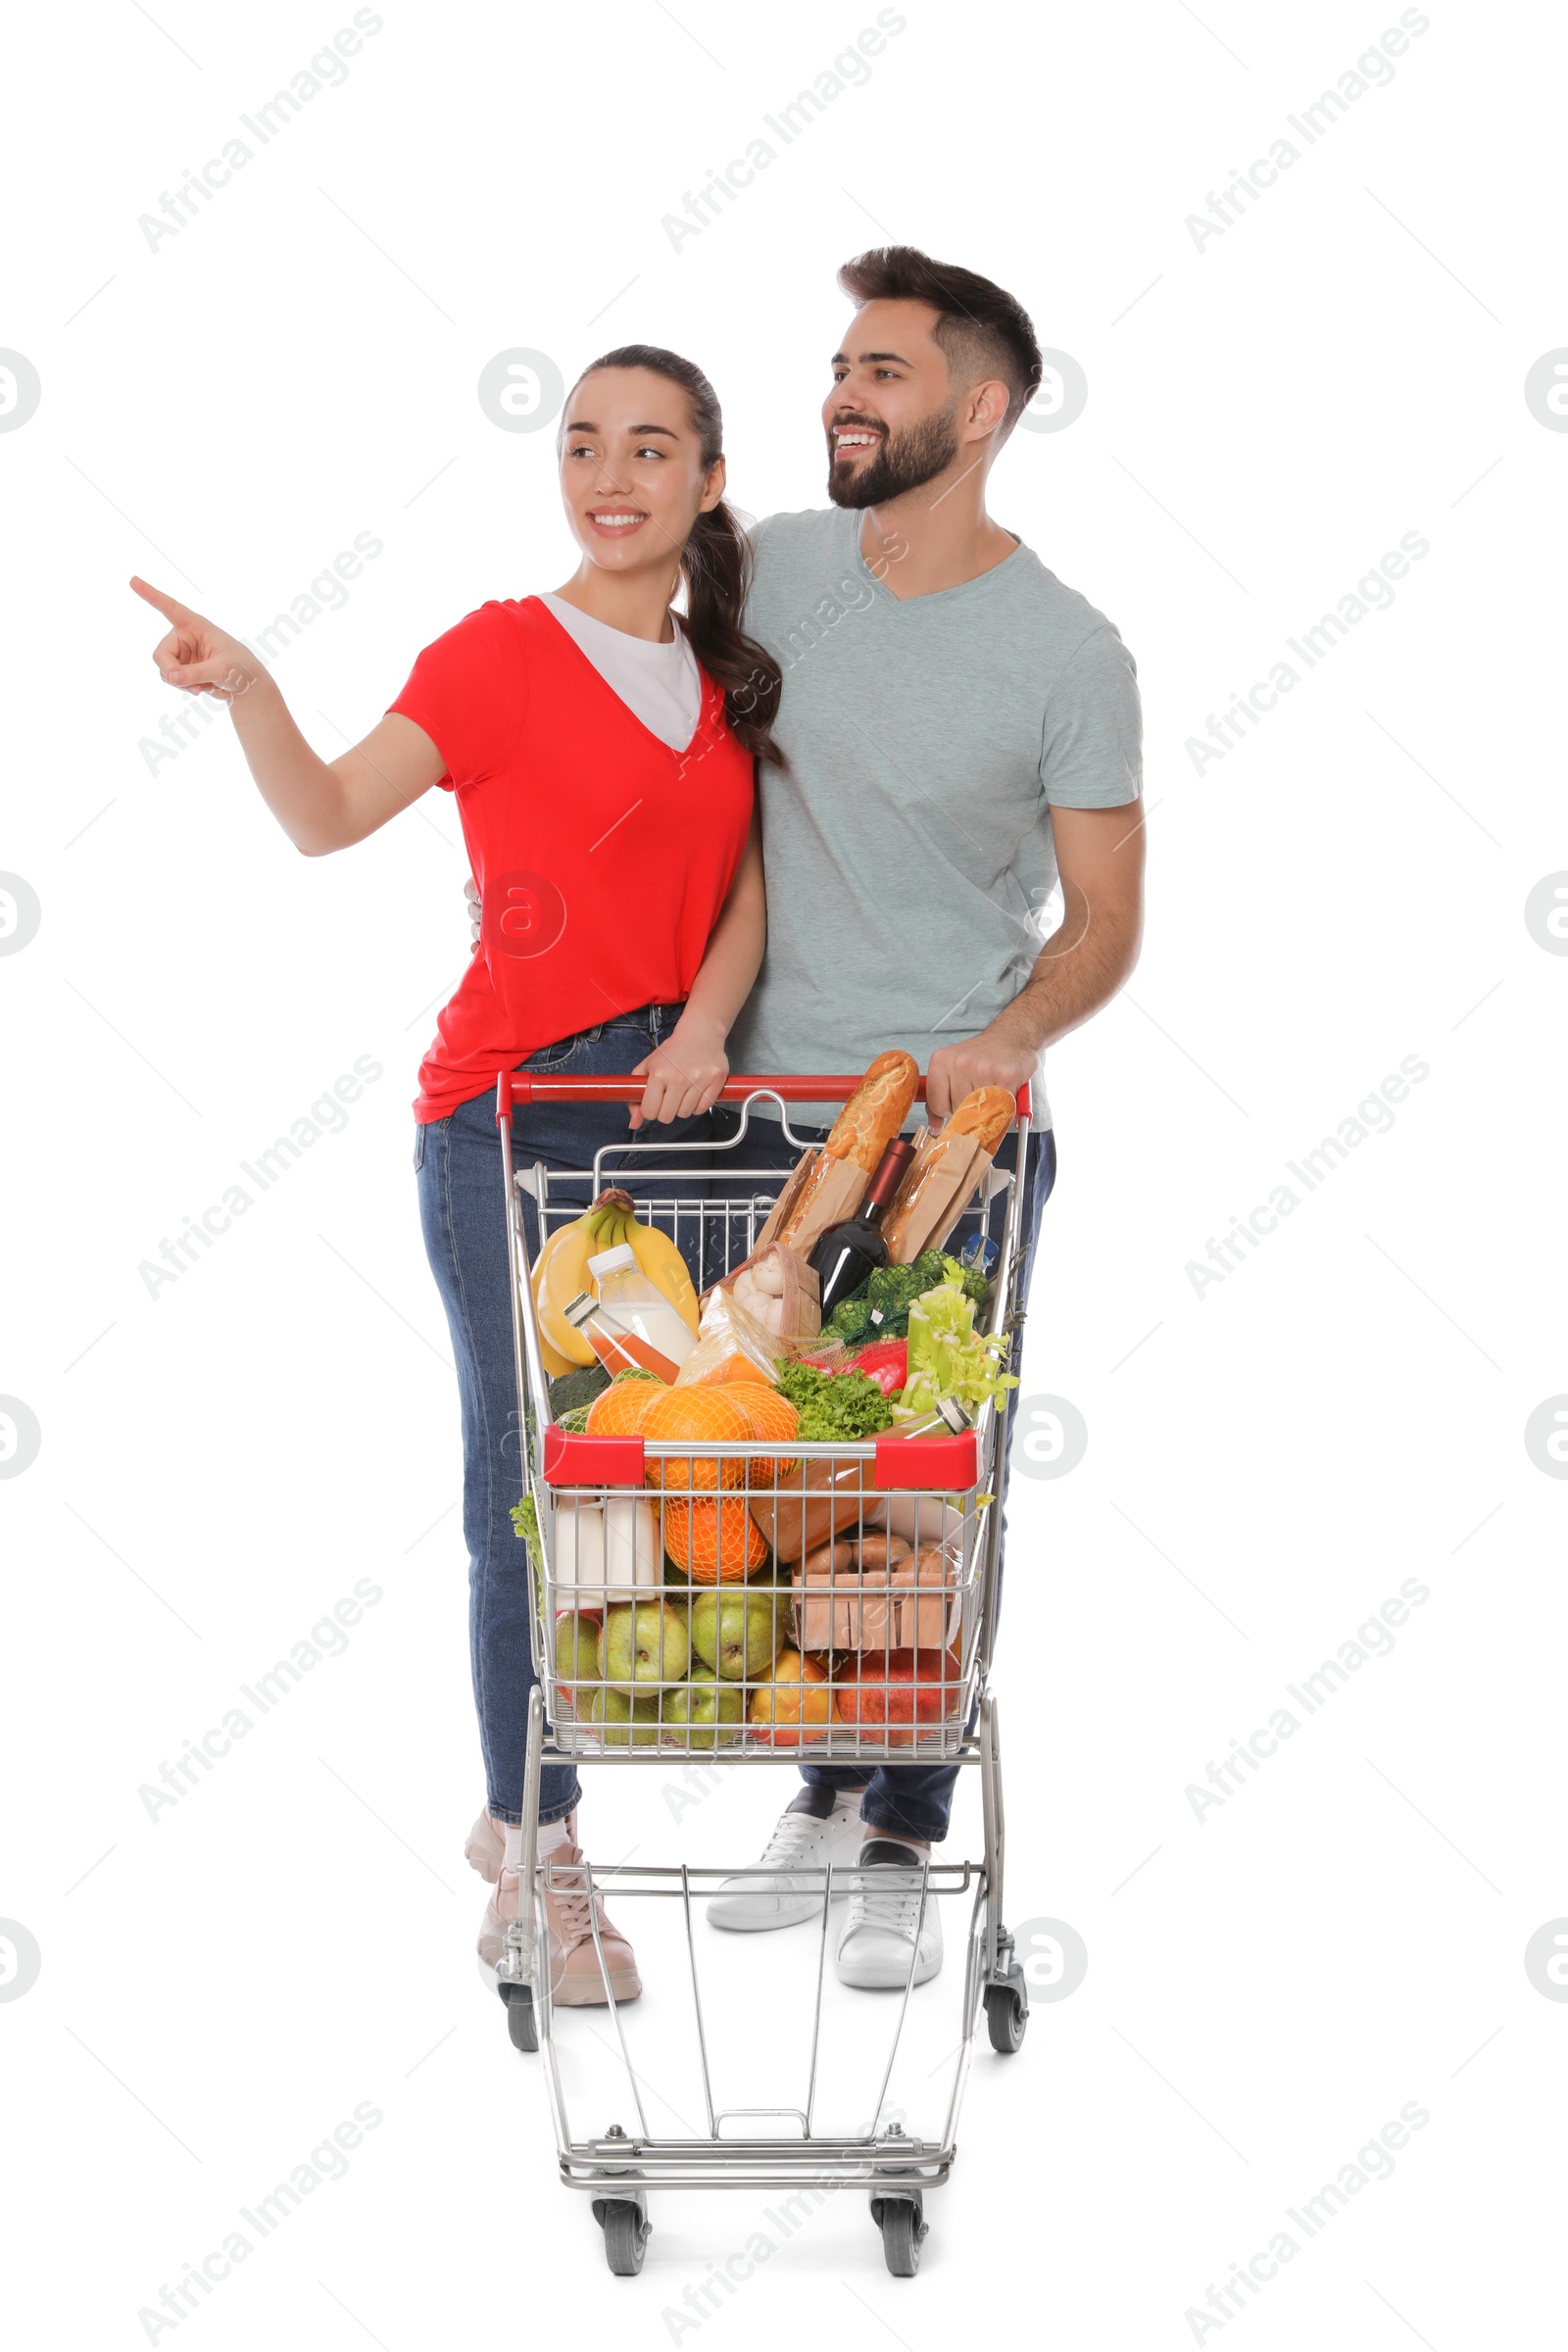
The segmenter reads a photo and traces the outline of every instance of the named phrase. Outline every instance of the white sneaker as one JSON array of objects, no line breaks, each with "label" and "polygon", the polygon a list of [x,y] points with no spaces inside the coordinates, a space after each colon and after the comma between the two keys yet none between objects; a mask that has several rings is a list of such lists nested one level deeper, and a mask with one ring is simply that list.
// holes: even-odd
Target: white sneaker
[{"label": "white sneaker", "polygon": [[944,1961],[939,1897],[927,1886],[922,1915],[922,1856],[890,1837],[867,1838],[857,1858],[859,1865],[875,1876],[852,1889],[847,1920],[837,1952],[837,1973],[842,1983],[859,1988],[902,1989],[906,1983],[920,1984],[936,1975]]},{"label": "white sneaker", "polygon": [[[740,1931],[772,1930],[822,1916],[822,1886],[819,1875],[829,1863],[850,1859],[864,1833],[857,1813],[833,1809],[835,1791],[805,1787],[779,1820],[756,1868],[777,1872],[773,1878],[734,1877],[723,1882],[707,1906],[707,1919],[717,1928]],[[824,1816],[817,1808],[825,1798],[830,1808]],[[805,1871],[814,1877],[794,1875]]]}]

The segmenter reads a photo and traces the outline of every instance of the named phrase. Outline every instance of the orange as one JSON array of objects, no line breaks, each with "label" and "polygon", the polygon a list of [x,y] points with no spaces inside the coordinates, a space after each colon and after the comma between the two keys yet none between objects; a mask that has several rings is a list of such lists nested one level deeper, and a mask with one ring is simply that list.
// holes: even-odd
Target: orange
[{"label": "orange", "polygon": [[736,1351],[723,1358],[701,1374],[687,1379],[684,1374],[678,1386],[714,1386],[741,1383],[760,1383],[762,1376],[757,1364],[744,1352]]},{"label": "orange", "polygon": [[[758,1440],[790,1441],[798,1437],[799,1415],[794,1405],[776,1390],[760,1381],[727,1383],[725,1393],[741,1404],[750,1424],[752,1436]],[[752,1460],[747,1464],[749,1483],[753,1490],[772,1488],[794,1464],[790,1459],[765,1457]]]},{"label": "orange", "polygon": [[[648,1443],[712,1442],[745,1443],[753,1434],[746,1412],[724,1390],[696,1386],[659,1390],[637,1423],[638,1431]],[[650,1461],[645,1472],[645,1483],[690,1494],[740,1485],[744,1466],[740,1460],[685,1454],[665,1460]]]},{"label": "orange", "polygon": [[666,1499],[663,1506],[663,1545],[670,1558],[698,1585],[742,1581],[767,1557],[767,1544],[739,1495],[688,1502]]},{"label": "orange", "polygon": [[616,1381],[594,1398],[589,1408],[586,1427],[589,1434],[603,1436],[637,1434],[650,1407],[657,1397],[669,1394],[662,1384],[652,1380],[629,1379]]}]

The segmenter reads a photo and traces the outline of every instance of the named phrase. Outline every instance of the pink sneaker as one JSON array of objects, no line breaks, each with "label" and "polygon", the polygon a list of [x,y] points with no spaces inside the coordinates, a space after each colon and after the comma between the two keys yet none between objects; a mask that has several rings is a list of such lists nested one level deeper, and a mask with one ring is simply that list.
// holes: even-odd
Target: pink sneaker
[{"label": "pink sneaker", "polygon": [[504,1828],[482,1810],[468,1833],[465,1847],[465,1857],[471,1868],[492,1885],[496,1883],[502,1868],[504,1857]]},{"label": "pink sneaker", "polygon": [[[596,1891],[591,1899],[584,1871],[580,1885],[546,1885],[545,1909],[550,1937],[553,2000],[561,2006],[607,2005],[612,1993],[617,2003],[637,1998],[643,1988],[631,1945],[610,1920]],[[477,1947],[482,1972],[493,1984],[508,1926],[517,1918],[519,1873],[502,1867],[484,1915]],[[550,1860],[559,1880],[565,1870],[585,1862],[574,1840],[557,1848]],[[595,1947],[592,1913],[598,1914],[599,1949]],[[568,1820],[568,1838],[575,1830],[575,1815]]]}]

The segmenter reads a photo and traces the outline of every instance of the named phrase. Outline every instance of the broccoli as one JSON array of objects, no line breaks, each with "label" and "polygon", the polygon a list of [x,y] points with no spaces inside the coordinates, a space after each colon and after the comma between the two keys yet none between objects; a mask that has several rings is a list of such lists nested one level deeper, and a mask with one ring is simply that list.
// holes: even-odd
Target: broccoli
[{"label": "broccoli", "polygon": [[[891,1316],[906,1317],[912,1300],[942,1281],[944,1272],[944,1261],[940,1252],[926,1250],[908,1264],[882,1267],[873,1272],[867,1286],[867,1298],[872,1311],[880,1314],[879,1334],[884,1332]],[[886,1336],[904,1336],[902,1326],[900,1331]]]},{"label": "broccoli", "polygon": [[568,1412],[592,1402],[595,1396],[611,1385],[611,1377],[598,1361],[590,1365],[560,1376],[550,1382],[549,1393],[552,1409],[558,1420]]},{"label": "broccoli", "polygon": [[871,1308],[866,1298],[862,1296],[841,1300],[833,1310],[827,1328],[830,1333],[841,1338],[850,1346],[859,1345],[876,1336],[878,1328],[871,1323]]},{"label": "broccoli", "polygon": [[907,1336],[909,1308],[915,1299],[956,1276],[961,1283],[963,1295],[982,1304],[988,1288],[984,1275],[933,1248],[920,1253],[911,1263],[876,1268],[860,1291],[838,1303],[832,1313],[825,1331],[852,1347]]}]

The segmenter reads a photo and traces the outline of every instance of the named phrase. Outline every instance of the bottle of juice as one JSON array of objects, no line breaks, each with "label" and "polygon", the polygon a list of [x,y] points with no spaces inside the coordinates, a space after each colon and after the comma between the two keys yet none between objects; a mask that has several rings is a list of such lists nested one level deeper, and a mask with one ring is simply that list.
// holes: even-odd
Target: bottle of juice
[{"label": "bottle of juice", "polygon": [[639,1266],[630,1244],[622,1244],[589,1257],[587,1268],[597,1282],[601,1314],[614,1331],[635,1336],[678,1368],[698,1342],[676,1306]]},{"label": "bottle of juice", "polygon": [[634,1332],[618,1329],[606,1314],[601,1303],[584,1292],[571,1299],[564,1310],[565,1318],[587,1340],[599,1361],[612,1376],[633,1368],[650,1372],[666,1385],[672,1385],[679,1366]]}]

